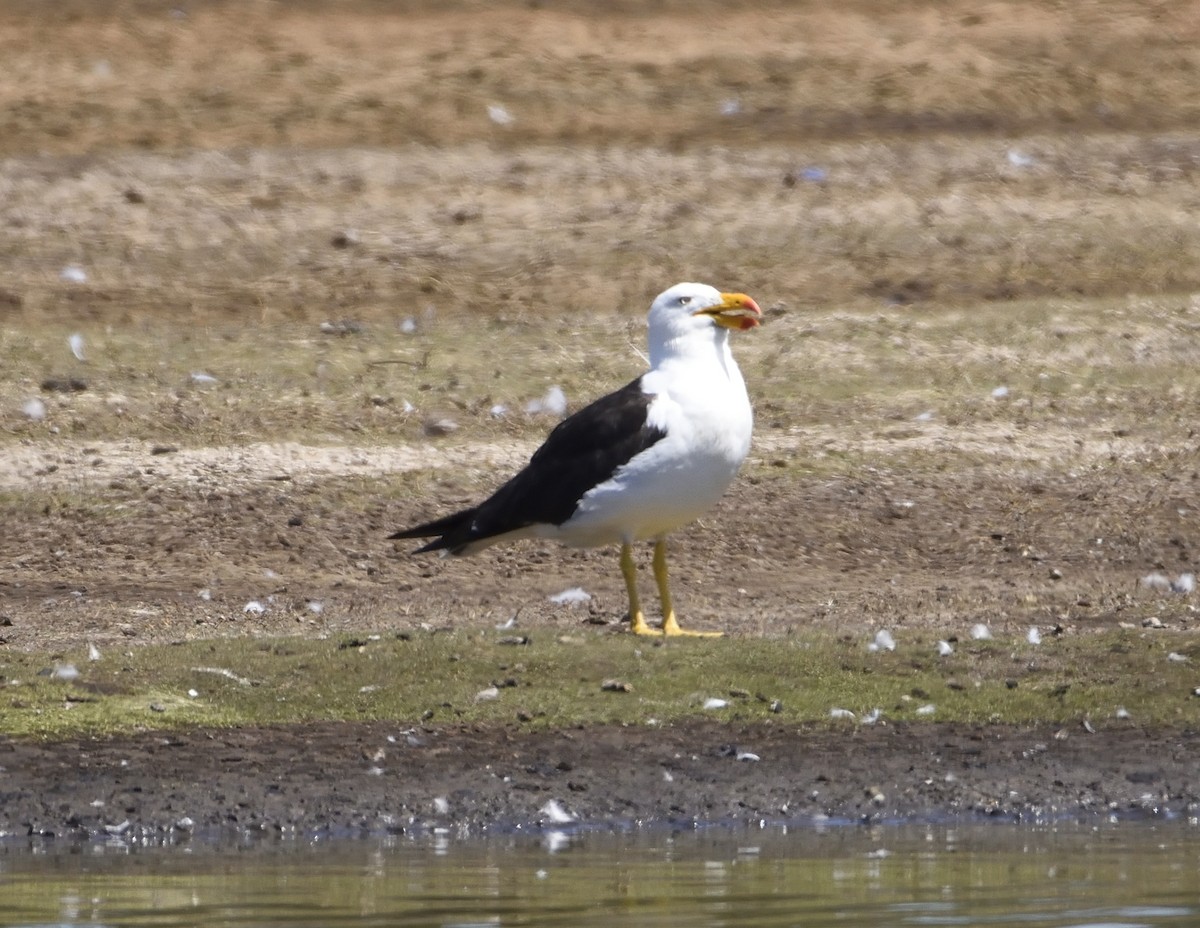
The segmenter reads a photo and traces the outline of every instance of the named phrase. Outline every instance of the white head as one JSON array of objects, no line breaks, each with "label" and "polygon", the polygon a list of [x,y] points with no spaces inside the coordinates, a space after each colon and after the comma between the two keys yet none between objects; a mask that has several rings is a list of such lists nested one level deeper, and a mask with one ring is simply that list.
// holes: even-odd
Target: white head
[{"label": "white head", "polygon": [[760,325],[761,311],[753,299],[743,293],[724,293],[708,285],[697,283],[679,283],[660,294],[652,303],[648,316],[650,358],[652,367],[667,353],[686,350],[684,344],[700,340],[709,344],[725,345],[729,329],[744,330]]}]

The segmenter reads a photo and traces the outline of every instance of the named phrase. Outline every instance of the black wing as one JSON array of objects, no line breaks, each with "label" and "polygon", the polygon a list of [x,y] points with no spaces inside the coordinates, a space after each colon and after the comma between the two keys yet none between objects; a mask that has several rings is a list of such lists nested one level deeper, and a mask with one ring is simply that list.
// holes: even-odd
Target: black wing
[{"label": "black wing", "polygon": [[625,463],[666,436],[663,430],[647,425],[647,411],[653,397],[642,392],[640,377],[617,391],[599,399],[558,424],[525,467],[480,505],[391,535],[390,539],[436,537],[417,552],[446,549],[455,554],[462,553],[469,544],[536,524],[560,525],[570,518],[584,494],[609,478]]}]

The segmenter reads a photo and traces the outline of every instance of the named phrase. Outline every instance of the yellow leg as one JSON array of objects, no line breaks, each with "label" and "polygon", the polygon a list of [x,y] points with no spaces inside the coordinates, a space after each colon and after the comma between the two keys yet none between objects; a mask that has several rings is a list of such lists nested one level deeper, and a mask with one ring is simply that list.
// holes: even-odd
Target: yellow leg
[{"label": "yellow leg", "polygon": [[719,637],[723,634],[718,631],[693,631],[681,629],[677,621],[670,592],[666,556],[666,539],[659,539],[655,545],[653,560],[653,570],[660,597],[663,616],[662,633],[667,636]]},{"label": "yellow leg", "polygon": [[637,571],[633,559],[631,546],[627,544],[622,544],[620,555],[620,566],[626,584],[629,601],[629,615],[631,630],[634,634],[645,635],[657,635],[661,634],[660,630],[651,628],[647,623],[640,604],[640,599],[637,588]]}]

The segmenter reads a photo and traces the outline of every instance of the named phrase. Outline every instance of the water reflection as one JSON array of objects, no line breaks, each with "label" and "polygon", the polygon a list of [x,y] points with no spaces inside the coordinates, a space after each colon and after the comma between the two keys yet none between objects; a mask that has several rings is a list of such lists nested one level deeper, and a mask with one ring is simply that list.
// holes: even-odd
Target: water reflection
[{"label": "water reflection", "polygon": [[162,850],[100,844],[30,853],[0,850],[0,925],[122,926],[553,925],[591,926],[842,926],[1040,925],[1086,927],[1200,925],[1200,844],[1195,826],[1180,824],[1041,828],[989,827],[731,831],[546,834],[470,840],[448,834],[354,842],[293,841]]}]

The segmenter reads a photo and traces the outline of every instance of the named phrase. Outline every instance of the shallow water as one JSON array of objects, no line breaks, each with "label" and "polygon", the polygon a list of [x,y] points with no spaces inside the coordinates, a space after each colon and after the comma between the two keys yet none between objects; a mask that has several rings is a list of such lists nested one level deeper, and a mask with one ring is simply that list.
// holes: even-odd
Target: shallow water
[{"label": "shallow water", "polygon": [[840,926],[1053,926],[1057,928],[1128,928],[1200,925],[1200,827],[1182,823],[1088,827],[908,827],[738,831],[648,832],[457,839],[447,835],[325,843],[304,841],[168,848],[104,845],[0,851],[0,925],[167,926],[510,925],[635,926]]}]

